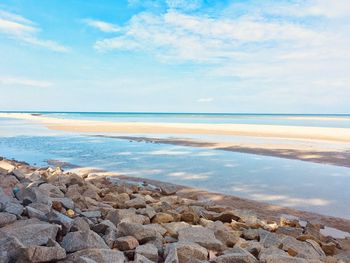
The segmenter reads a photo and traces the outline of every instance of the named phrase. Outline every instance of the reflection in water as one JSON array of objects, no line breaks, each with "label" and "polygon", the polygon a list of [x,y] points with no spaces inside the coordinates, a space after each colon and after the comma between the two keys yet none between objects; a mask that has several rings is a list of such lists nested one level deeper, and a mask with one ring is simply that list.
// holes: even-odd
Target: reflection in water
[{"label": "reflection in water", "polygon": [[[278,158],[200,148],[147,143],[143,142],[132,142],[111,138],[100,138],[74,135],[61,132],[55,132],[49,131],[43,127],[28,124],[19,129],[15,121],[10,125],[4,125],[2,121],[0,133],[0,155],[42,165],[47,165],[46,160],[52,159],[89,167],[96,167],[128,175],[141,177],[206,189],[216,192],[247,198],[324,214],[350,218],[350,194],[348,190],[350,183],[350,168]],[[23,130],[27,135],[23,137]]]}]

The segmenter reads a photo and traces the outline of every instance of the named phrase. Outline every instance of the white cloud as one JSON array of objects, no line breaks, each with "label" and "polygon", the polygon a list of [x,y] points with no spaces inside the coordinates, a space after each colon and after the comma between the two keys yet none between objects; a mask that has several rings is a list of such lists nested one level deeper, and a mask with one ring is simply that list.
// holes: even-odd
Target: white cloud
[{"label": "white cloud", "polygon": [[208,103],[213,101],[215,99],[213,98],[200,98],[196,101],[202,103]]},{"label": "white cloud", "polygon": [[98,20],[89,19],[85,19],[84,22],[88,25],[101,31],[109,33],[118,32],[120,31],[120,28],[117,26],[113,24]]},{"label": "white cloud", "polygon": [[57,52],[68,52],[69,50],[68,48],[54,41],[42,39],[38,37],[40,30],[35,24],[35,23],[21,16],[3,11],[0,10],[0,34],[5,34],[10,38],[18,40],[25,43],[41,47]]},{"label": "white cloud", "polygon": [[202,4],[202,0],[166,0],[166,2],[169,8],[174,9],[181,9],[187,11],[194,10],[200,8]]},{"label": "white cloud", "polygon": [[0,75],[0,87],[3,86],[24,86],[33,87],[46,88],[51,86],[53,84],[51,83],[46,81],[29,79],[24,78],[12,77],[1,77]]}]

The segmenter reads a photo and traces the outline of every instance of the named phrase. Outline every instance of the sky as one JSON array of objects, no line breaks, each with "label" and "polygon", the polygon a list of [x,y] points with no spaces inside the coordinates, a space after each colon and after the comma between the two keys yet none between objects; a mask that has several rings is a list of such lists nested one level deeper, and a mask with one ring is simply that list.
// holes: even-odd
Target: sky
[{"label": "sky", "polygon": [[350,113],[350,0],[238,0],[234,1],[194,0],[52,0],[48,1],[32,0],[1,0],[0,5],[0,110],[73,111],[210,112],[253,113]]}]

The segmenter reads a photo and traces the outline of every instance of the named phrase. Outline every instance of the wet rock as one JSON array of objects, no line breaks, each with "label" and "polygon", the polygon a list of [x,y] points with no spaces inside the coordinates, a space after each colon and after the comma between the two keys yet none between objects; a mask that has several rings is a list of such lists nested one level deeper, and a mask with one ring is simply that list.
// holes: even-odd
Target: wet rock
[{"label": "wet rock", "polygon": [[81,231],[71,232],[66,235],[63,239],[61,243],[61,246],[68,252],[74,252],[80,250],[91,248],[106,249],[108,249],[108,247],[104,241],[99,235],[94,232],[90,230],[88,231]]},{"label": "wet rock", "polygon": [[158,250],[154,245],[147,243],[148,244],[141,245],[137,247],[136,246],[135,253],[141,255],[154,262],[158,262]]},{"label": "wet rock", "polygon": [[18,220],[15,222],[0,229],[0,235],[2,234],[13,237],[17,238],[22,244],[26,246],[35,245],[39,246],[46,245],[49,239],[55,239],[58,231],[59,230],[59,226],[40,221],[36,219],[30,219],[26,220]]},{"label": "wet rock", "polygon": [[174,221],[174,217],[171,215],[167,213],[159,212],[161,213],[158,213],[153,217],[151,221],[153,222],[151,223],[159,223],[157,224],[166,223],[172,222]]},{"label": "wet rock", "polygon": [[115,242],[114,243],[113,247],[118,249],[122,251],[131,250],[135,249],[138,245],[139,247],[139,241],[138,243],[137,239],[132,236],[123,236],[125,237],[121,237],[117,238]]},{"label": "wet rock", "polygon": [[186,241],[196,243],[208,249],[213,250],[220,250],[223,248],[223,244],[216,238],[213,231],[209,229],[200,226],[196,226],[196,227],[185,228],[178,231],[179,235],[178,234],[179,241]]},{"label": "wet rock", "polygon": [[145,243],[148,241],[156,239],[157,235],[156,231],[152,229],[148,229],[143,226],[144,225],[124,222],[120,223],[117,227],[118,229],[118,235],[121,236],[132,236],[136,238],[141,244]]},{"label": "wet rock", "polygon": [[92,249],[87,249],[81,250],[72,254],[68,256],[66,260],[62,261],[67,263],[76,262],[83,263],[81,262],[92,263],[96,262],[101,263],[122,263],[126,262],[124,256],[122,252],[116,250],[106,249],[102,249],[90,248]]},{"label": "wet rock", "polygon": [[24,257],[31,262],[45,262],[54,261],[58,260],[63,259],[66,257],[66,251],[55,241],[51,239],[48,242],[46,247],[44,246],[31,246],[22,249],[22,253],[23,257]]},{"label": "wet rock", "polygon": [[15,215],[13,214],[12,214],[5,212],[0,212],[0,228],[12,223],[17,219]]}]

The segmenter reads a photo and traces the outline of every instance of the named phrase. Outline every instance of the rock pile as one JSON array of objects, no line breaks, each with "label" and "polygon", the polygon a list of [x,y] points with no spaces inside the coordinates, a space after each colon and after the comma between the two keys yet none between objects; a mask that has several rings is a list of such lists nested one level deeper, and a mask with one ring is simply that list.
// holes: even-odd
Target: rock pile
[{"label": "rock pile", "polygon": [[201,201],[181,198],[176,195],[176,189],[170,186],[164,185],[158,189],[148,185],[140,185],[120,180],[116,184],[102,177],[65,173],[59,168],[36,168],[20,162],[0,160],[0,262],[138,262],[143,263],[154,262],[181,263],[210,262],[215,263],[238,262],[247,263],[264,262],[268,263],[339,262],[350,262],[350,254],[342,249],[338,242],[330,237],[325,237],[320,234],[320,226],[310,223],[302,227],[298,220],[282,218],[280,223],[263,221],[248,211],[238,210]]}]

